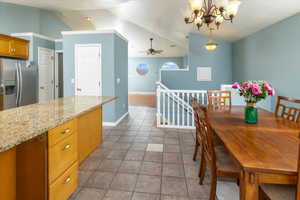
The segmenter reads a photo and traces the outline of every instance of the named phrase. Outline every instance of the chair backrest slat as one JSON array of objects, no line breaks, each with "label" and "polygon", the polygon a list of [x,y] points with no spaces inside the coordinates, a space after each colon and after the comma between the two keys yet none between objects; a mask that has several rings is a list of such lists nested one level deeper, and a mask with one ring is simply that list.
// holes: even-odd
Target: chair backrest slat
[{"label": "chair backrest slat", "polygon": [[213,168],[216,168],[216,158],[213,140],[212,131],[212,130],[209,124],[208,119],[207,113],[207,109],[205,106],[201,105],[198,105],[194,107],[195,116],[196,115],[198,116],[194,118],[198,120],[194,122],[198,123],[197,127],[199,128],[199,134],[201,139],[202,151],[204,155],[206,161],[208,165]]},{"label": "chair backrest slat", "polygon": [[299,137],[298,146],[298,177],[297,181],[296,196],[296,200],[300,200],[300,134],[299,132],[298,139]]},{"label": "chair backrest slat", "polygon": [[[275,116],[283,117],[284,118],[288,120],[294,121],[298,123],[300,123],[300,100],[296,99],[293,99],[281,96],[278,96],[276,105],[275,110]],[[292,104],[299,104],[299,107],[292,106]],[[286,103],[285,105],[283,101],[287,102]]]},{"label": "chair backrest slat", "polygon": [[232,95],[231,91],[208,91],[207,93],[208,99],[208,103],[212,105],[230,106],[232,105]]}]

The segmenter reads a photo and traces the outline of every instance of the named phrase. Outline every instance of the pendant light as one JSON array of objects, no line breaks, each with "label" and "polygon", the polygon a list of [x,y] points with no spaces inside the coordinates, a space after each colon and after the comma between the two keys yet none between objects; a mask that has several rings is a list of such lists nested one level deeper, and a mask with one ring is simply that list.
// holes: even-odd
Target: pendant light
[{"label": "pendant light", "polygon": [[[206,44],[205,43],[205,48],[209,51],[214,51],[218,46],[218,44],[211,39],[210,38]],[[208,37],[212,38],[212,31],[215,29],[211,28],[210,29],[210,36]]]}]

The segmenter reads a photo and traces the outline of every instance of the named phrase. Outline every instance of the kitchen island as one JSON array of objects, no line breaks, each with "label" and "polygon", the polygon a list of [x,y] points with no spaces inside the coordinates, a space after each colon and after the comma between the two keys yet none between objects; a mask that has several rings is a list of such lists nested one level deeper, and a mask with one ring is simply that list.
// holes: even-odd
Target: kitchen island
[{"label": "kitchen island", "polygon": [[68,97],[40,103],[7,110],[0,112],[0,178],[1,182],[0,193],[0,199],[11,200],[19,199],[26,200],[42,199],[61,200],[67,199],[75,190],[77,186],[77,175],[78,165],[92,152],[102,143],[102,105],[115,99],[115,97],[95,97],[77,96],[75,97]]}]

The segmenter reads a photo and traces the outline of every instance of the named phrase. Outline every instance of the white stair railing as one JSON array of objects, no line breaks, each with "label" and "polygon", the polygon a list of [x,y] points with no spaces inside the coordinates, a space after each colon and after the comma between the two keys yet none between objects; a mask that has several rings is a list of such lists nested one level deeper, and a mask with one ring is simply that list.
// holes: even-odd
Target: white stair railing
[{"label": "white stair railing", "polygon": [[192,99],[197,99],[198,103],[203,104],[207,104],[207,91],[203,90],[172,90],[168,88],[164,85],[158,81],[157,86],[157,127],[168,128],[178,128],[191,129],[195,128],[193,110],[191,104]]}]

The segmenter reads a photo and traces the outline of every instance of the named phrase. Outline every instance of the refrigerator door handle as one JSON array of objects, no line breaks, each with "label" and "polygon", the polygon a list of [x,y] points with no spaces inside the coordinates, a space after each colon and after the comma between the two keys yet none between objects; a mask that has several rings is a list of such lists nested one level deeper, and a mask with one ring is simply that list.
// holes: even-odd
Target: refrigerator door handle
[{"label": "refrigerator door handle", "polygon": [[20,106],[22,100],[23,90],[23,78],[22,69],[21,62],[19,62],[19,72],[20,82],[19,97],[18,105]]},{"label": "refrigerator door handle", "polygon": [[17,89],[16,94],[16,106],[19,106],[19,95],[20,85],[19,70],[18,62],[14,65],[16,65],[16,79],[17,77],[16,82]]}]

